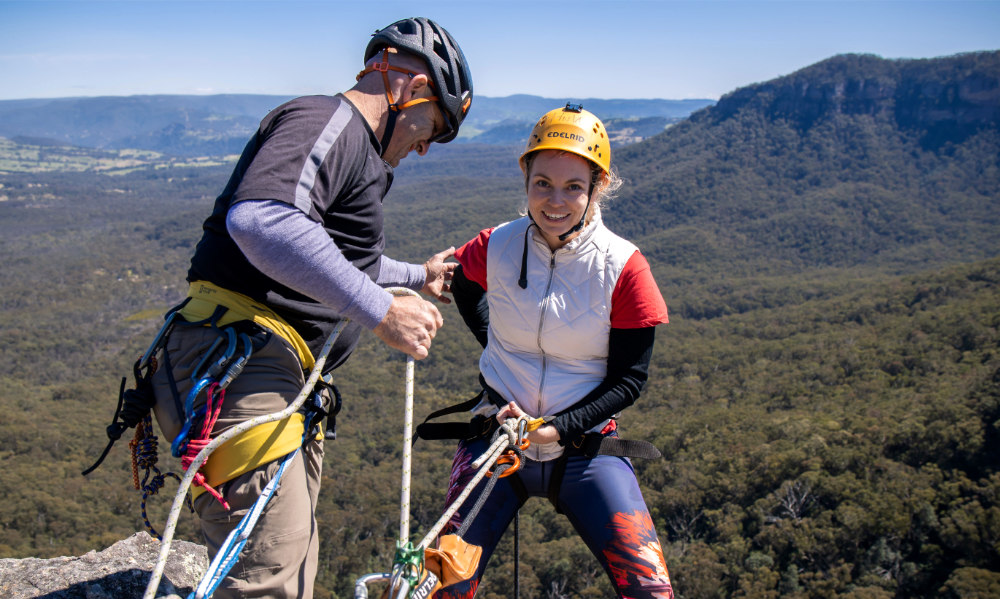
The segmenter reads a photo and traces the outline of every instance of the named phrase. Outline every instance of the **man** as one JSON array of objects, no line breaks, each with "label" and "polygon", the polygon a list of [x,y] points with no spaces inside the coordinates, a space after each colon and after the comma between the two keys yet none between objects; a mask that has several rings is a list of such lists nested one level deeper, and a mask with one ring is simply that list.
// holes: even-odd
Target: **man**
[{"label": "man", "polygon": [[[245,149],[205,226],[188,274],[189,297],[178,311],[183,326],[175,326],[165,341],[153,379],[158,424],[186,465],[213,436],[254,416],[281,411],[295,399],[330,332],[341,319],[350,319],[328,357],[326,372],[344,362],[356,344],[363,326],[384,342],[418,359],[426,357],[442,318],[434,304],[415,296],[394,297],[382,287],[402,285],[444,301],[454,263],[446,263],[454,248],[439,253],[420,266],[383,257],[382,202],[392,182],[393,168],[412,151],[424,156],[433,141],[445,143],[455,137],[472,101],[472,83],[465,56],[448,32],[428,18],[403,19],[375,33],[365,50],[365,66],[352,89],[336,95],[295,98],[268,114]],[[217,591],[217,597],[312,597],[318,548],[315,513],[323,454],[322,437],[308,432],[316,412],[251,431],[219,448],[204,467],[205,486],[197,489],[194,503],[210,553],[214,554],[276,473],[284,456],[303,448],[286,466],[281,482],[238,561]],[[225,372],[235,372],[244,353],[250,358],[228,387],[213,386]]]}]

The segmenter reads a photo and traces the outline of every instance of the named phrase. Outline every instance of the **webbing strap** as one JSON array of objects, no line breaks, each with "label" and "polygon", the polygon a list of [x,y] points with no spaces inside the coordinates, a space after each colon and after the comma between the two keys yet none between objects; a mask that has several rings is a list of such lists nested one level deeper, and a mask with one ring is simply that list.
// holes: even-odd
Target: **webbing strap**
[{"label": "webbing strap", "polygon": [[563,454],[555,460],[547,493],[548,499],[558,513],[562,513],[558,501],[562,482],[569,457],[576,455],[580,455],[591,458],[601,455],[620,457],[655,459],[662,457],[661,452],[651,443],[640,440],[629,440],[597,433],[588,433],[583,435],[575,442],[568,444]]},{"label": "webbing strap", "polygon": [[[411,79],[418,74],[406,69],[390,65],[388,61],[388,47],[383,52],[381,62],[371,64],[360,72],[355,79],[360,81],[366,74],[380,71],[382,78],[388,105],[387,120],[383,135],[380,141],[380,156],[386,151],[394,130],[397,117],[403,109],[426,102],[439,101],[437,96],[413,99],[400,105],[395,100],[392,93],[388,76],[389,70],[404,73]],[[433,89],[433,84],[428,77],[428,85]]]},{"label": "webbing strap", "polygon": [[[356,80],[360,81],[364,76],[372,72],[380,72],[382,77],[390,110],[395,111],[399,111],[410,106],[425,102],[434,101],[439,101],[438,96],[432,96],[425,98],[420,98],[412,100],[401,105],[397,105],[393,96],[388,78],[388,71],[393,71],[403,73],[412,78],[418,74],[406,69],[390,65],[388,61],[388,49],[384,49],[381,62],[371,64],[356,75]],[[433,82],[428,78],[427,84],[433,89],[434,87]]]},{"label": "webbing strap", "polygon": [[446,415],[462,412],[469,412],[479,404],[485,398],[500,409],[508,403],[501,395],[486,383],[481,374],[479,378],[482,389],[477,395],[465,401],[434,411],[426,417],[423,423],[417,426],[416,431],[417,437],[428,440],[471,439],[485,436],[493,432],[498,425],[494,417],[478,416],[467,422],[430,423],[430,421]]},{"label": "webbing strap", "polygon": [[428,440],[465,439],[475,438],[487,434],[492,430],[495,419],[478,416],[467,422],[433,423],[429,421],[451,414],[470,411],[480,402],[486,392],[485,388],[475,396],[465,401],[434,411],[425,418],[424,422],[416,427],[416,438],[420,438]]},{"label": "webbing strap", "polygon": [[310,370],[316,361],[306,342],[294,328],[279,315],[268,307],[242,294],[228,290],[206,281],[195,281],[190,284],[188,294],[190,300],[178,313],[191,323],[210,317],[219,306],[225,306],[228,310],[224,317],[219,318],[216,324],[221,327],[240,320],[249,320],[284,338],[298,354],[304,372]]},{"label": "webbing strap", "polygon": [[616,437],[610,437],[604,436],[600,441],[598,449],[595,455],[607,455],[621,457],[627,457],[651,459],[657,459],[663,456],[661,452],[652,444],[646,441],[638,440],[621,439]]}]

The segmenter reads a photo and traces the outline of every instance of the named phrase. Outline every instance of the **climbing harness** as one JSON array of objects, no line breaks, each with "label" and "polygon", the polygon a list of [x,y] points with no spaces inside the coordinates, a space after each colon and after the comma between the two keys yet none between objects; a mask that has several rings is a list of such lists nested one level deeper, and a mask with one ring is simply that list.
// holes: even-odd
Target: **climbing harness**
[{"label": "climbing harness", "polygon": [[[553,461],[553,471],[548,488],[548,499],[558,513],[563,513],[559,506],[558,498],[568,460],[572,456],[582,455],[591,458],[601,455],[640,458],[660,458],[662,453],[653,445],[645,441],[620,439],[614,433],[617,429],[617,421],[613,419],[601,432],[585,433],[567,444],[562,455]],[[429,440],[444,440],[449,439],[470,440],[486,436],[494,429],[495,418],[476,414],[469,422],[430,422],[445,415],[470,411],[486,397],[498,408],[507,402],[479,376],[482,391],[473,398],[433,412],[417,427],[417,437]],[[519,597],[520,522],[519,510],[514,513],[513,557],[514,561],[514,598]],[[498,459],[498,463],[512,463],[511,469],[496,476],[501,478],[513,473],[520,465],[517,455],[509,454]],[[525,432],[533,431],[551,421],[553,417],[540,417],[525,421]],[[478,511],[495,483],[495,478],[485,490],[469,516],[463,524],[463,528]],[[516,477],[510,479],[513,490],[523,501],[528,495],[521,480]],[[454,503],[460,505],[464,498],[460,498]],[[526,444],[520,450],[528,449]]]},{"label": "climbing harness", "polygon": [[[338,322],[316,358],[309,376],[298,396],[283,410],[249,419],[225,431],[205,444],[191,460],[187,471],[181,481],[165,526],[160,553],[144,595],[144,599],[153,599],[163,573],[175,529],[187,490],[192,484],[199,470],[213,452],[228,441],[261,425],[282,421],[296,414],[313,392],[334,343],[347,323],[346,319]],[[230,534],[223,546],[217,554],[198,589],[188,597],[209,597],[237,560],[239,552],[245,544],[257,520],[280,481],[280,475],[284,470],[284,464],[294,458],[296,451],[288,455],[276,475],[262,493],[250,511]]]},{"label": "climbing harness", "polygon": [[[160,554],[144,594],[144,599],[154,599],[163,572],[182,504],[188,488],[196,481],[202,467],[216,450],[227,447],[239,440],[253,439],[257,431],[269,431],[273,429],[270,425],[287,421],[294,416],[301,416],[303,429],[299,445],[311,437],[326,413],[322,409],[322,399],[316,396],[325,389],[333,389],[335,404],[329,413],[333,417],[339,411],[342,399],[327,377],[320,377],[334,343],[348,322],[345,318],[337,323],[318,356],[308,355],[311,371],[299,394],[291,404],[281,411],[252,418],[224,431],[214,438],[210,438],[211,426],[203,425],[204,443],[189,439],[176,444],[178,451],[184,452],[187,471],[181,480],[164,531]],[[221,546],[196,590],[189,595],[187,599],[200,599],[211,596],[236,562],[260,516],[279,485],[287,464],[298,455],[299,448],[291,452],[265,461],[282,457],[282,461],[276,474],[264,489],[251,508]],[[227,348],[222,357],[208,367],[206,373],[222,376],[214,385],[228,384],[239,373],[249,356],[246,352],[238,355],[235,348],[240,345],[247,347],[240,336],[226,333]],[[214,356],[216,343],[194,370],[199,374]],[[321,408],[303,416],[302,410],[318,403]],[[212,382],[202,386],[203,376],[194,387],[214,389]],[[408,384],[412,388],[412,357],[408,369]],[[206,404],[207,421],[216,409]],[[409,290],[388,289],[395,293],[416,293]],[[229,301],[239,301],[241,297],[231,294]],[[185,407],[190,407],[192,402],[190,393]],[[412,395],[409,416],[412,422]],[[212,288],[213,295],[222,288]],[[407,503],[409,490],[407,485],[406,491]],[[252,446],[256,443],[243,443]]]},{"label": "climbing harness", "polygon": [[[125,390],[127,377],[121,381],[118,404],[111,423],[106,429],[109,442],[95,463],[81,474],[86,475],[98,468],[126,429],[136,427],[136,436],[130,443],[134,486],[143,493],[141,507],[144,524],[154,536],[162,541],[160,555],[143,597],[155,597],[182,505],[194,510],[187,490],[194,484],[213,495],[228,510],[226,500],[212,487],[265,463],[282,458],[278,471],[217,553],[203,581],[189,597],[209,597],[235,563],[260,515],[278,487],[287,464],[297,455],[302,444],[319,435],[324,416],[333,425],[343,400],[334,386],[320,376],[332,347],[348,320],[338,322],[316,359],[301,336],[278,315],[250,299],[203,281],[192,282],[187,299],[166,313],[165,321],[149,347],[133,366],[135,389]],[[304,369],[312,369],[303,388],[294,401],[282,411],[253,418],[227,430],[212,439],[210,435],[220,413],[228,385],[242,372],[254,350],[260,348],[271,333],[281,336],[295,350]],[[177,413],[185,417],[180,432],[171,445],[171,454],[180,458],[185,472],[183,478],[172,472],[162,473],[156,465],[158,450],[150,413],[156,402],[151,379],[158,366],[156,356],[176,326],[209,326],[219,334],[191,375],[192,387],[181,406],[167,352],[163,354]],[[157,493],[168,476],[180,483],[162,536],[152,527],[145,509],[148,497]],[[220,448],[226,449],[224,459],[206,465],[210,455]],[[322,393],[331,390],[336,404],[326,411]],[[206,404],[195,410],[195,399],[205,390]],[[270,440],[268,451],[259,451],[262,437]],[[331,425],[324,437],[336,438]],[[139,469],[145,471],[140,482]],[[200,494],[192,488],[192,497]],[[200,421],[200,431],[194,431]]]},{"label": "climbing harness", "polygon": [[[557,511],[561,513],[557,500],[567,460],[570,456],[581,455],[592,458],[602,454],[620,457],[655,459],[662,457],[660,451],[651,443],[641,440],[620,439],[613,432],[617,430],[617,421],[613,418],[602,432],[585,433],[565,444],[563,455],[553,461],[554,468],[548,491],[549,500]],[[440,423],[431,421],[449,414],[470,411],[485,397],[498,408],[506,404],[506,400],[486,383],[480,375],[481,392],[471,399],[432,412],[417,428],[417,437],[427,440],[469,440],[481,437],[491,432],[491,424],[496,422],[493,417],[477,415],[467,422],[448,422]],[[551,421],[557,414],[551,417],[541,417],[530,420],[527,425],[530,432]],[[515,491],[521,494],[519,484],[514,482]],[[575,405],[559,413],[564,413],[574,409]]]}]

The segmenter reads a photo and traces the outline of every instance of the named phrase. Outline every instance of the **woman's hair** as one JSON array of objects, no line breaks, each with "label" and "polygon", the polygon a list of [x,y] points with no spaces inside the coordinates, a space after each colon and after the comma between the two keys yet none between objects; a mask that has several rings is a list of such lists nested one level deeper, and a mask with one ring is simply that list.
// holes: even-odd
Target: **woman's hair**
[{"label": "woman's hair", "polygon": [[[613,166],[606,175],[601,167],[589,160],[574,153],[562,150],[542,150],[556,152],[560,154],[578,157],[587,161],[591,169],[592,187],[591,205],[604,208],[617,194],[624,183]],[[539,152],[533,152],[524,156],[524,176],[525,190],[527,191],[532,170],[533,161]],[[526,195],[520,204],[519,211],[520,216],[527,216],[527,200]]]}]

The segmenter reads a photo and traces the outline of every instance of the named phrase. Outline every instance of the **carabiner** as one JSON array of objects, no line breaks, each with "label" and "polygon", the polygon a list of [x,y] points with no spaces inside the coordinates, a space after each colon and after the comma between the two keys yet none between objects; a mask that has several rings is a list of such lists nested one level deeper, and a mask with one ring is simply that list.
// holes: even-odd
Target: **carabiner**
[{"label": "carabiner", "polygon": [[[497,477],[502,478],[509,476],[519,470],[522,464],[520,457],[516,454],[511,452],[502,455],[496,460],[495,465],[506,464],[511,464],[513,465],[501,472]],[[484,475],[489,478],[493,475],[493,471],[487,471]]]},{"label": "carabiner", "polygon": [[[208,378],[214,379],[220,375],[224,370],[227,364],[232,358],[235,353],[237,336],[235,331],[230,327],[220,330],[220,335],[212,344],[201,360],[192,372],[190,379],[196,383],[199,379]],[[227,348],[219,358],[212,364],[203,370],[206,364],[216,352],[223,340],[222,335],[224,331],[227,343]]]},{"label": "carabiner", "polygon": [[253,346],[252,341],[249,336],[244,333],[239,333],[239,339],[243,344],[243,353],[234,360],[231,361],[223,376],[219,380],[219,385],[220,389],[225,389],[242,371],[249,360],[253,350]]},{"label": "carabiner", "polygon": [[[175,457],[181,457],[186,450],[187,443],[195,417],[199,415],[194,413],[193,403],[198,394],[206,387],[212,383],[212,380],[206,376],[199,380],[190,390],[185,400],[185,419],[181,430],[171,444],[171,454]],[[204,415],[204,408],[199,412]]]},{"label": "carabiner", "polygon": [[150,360],[155,353],[162,346],[165,339],[173,328],[173,321],[177,314],[177,311],[171,311],[166,317],[164,322],[151,344],[142,356],[136,366],[136,371],[140,371],[148,365]]}]

